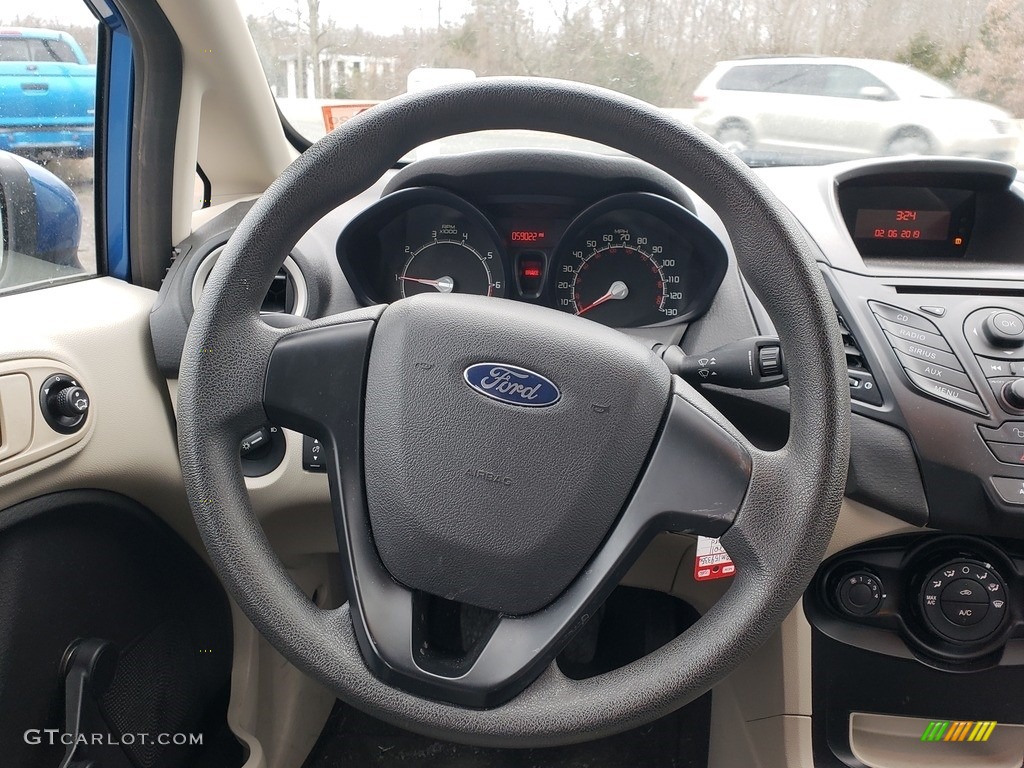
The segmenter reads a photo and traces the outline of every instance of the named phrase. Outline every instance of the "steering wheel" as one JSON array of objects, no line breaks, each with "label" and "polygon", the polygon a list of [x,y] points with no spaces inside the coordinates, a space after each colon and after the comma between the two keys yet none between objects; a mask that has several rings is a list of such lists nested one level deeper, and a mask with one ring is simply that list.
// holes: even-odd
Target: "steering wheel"
[{"label": "steering wheel", "polygon": [[[181,466],[195,520],[219,577],[256,627],[288,660],[360,709],[407,728],[440,738],[488,746],[549,746],[604,736],[651,721],[698,697],[730,672],[775,630],[806,588],[833,530],[844,488],[849,448],[849,394],[836,317],[818,269],[792,217],[748,169],[702,134],[640,101],[597,88],[544,79],[500,77],[395,98],[366,111],[315,144],[282,173],[240,223],[215,267],[191,324],[181,365],[178,411]],[[503,299],[435,294],[340,314],[282,330],[261,322],[259,308],[273,277],[299,236],[329,211],[368,187],[412,148],[443,136],[488,129],[528,129],[568,134],[623,150],[670,173],[714,207],[726,223],[743,273],[775,322],[791,379],[791,428],[787,446],[771,453],[756,448],[709,403],[636,339],[579,317]],[[685,633],[640,660],[596,677],[574,681],[561,674],[553,658],[592,615],[652,537],[662,530],[721,537],[738,570],[727,593]],[[329,482],[349,601],[339,609],[320,609],[300,591],[272,550],[253,512],[240,468],[239,438],[268,421],[319,438],[327,448]],[[439,599],[467,604],[489,617],[470,652],[455,656],[430,644],[424,606]]]}]

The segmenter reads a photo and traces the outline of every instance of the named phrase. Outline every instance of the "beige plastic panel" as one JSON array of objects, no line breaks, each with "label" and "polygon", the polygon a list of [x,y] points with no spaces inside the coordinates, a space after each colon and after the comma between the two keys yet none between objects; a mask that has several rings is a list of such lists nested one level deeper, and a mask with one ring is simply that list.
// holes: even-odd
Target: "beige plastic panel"
[{"label": "beige plastic panel", "polygon": [[174,193],[172,209],[172,241],[179,242],[189,234],[193,204],[195,169],[197,160],[211,182],[214,203],[263,192],[298,153],[286,140],[266,77],[238,4],[221,0],[160,0],[159,4],[182,42],[183,73],[174,164]]},{"label": "beige plastic panel", "polygon": [[[43,494],[64,490],[86,488],[112,490],[139,501],[165,520],[199,551],[203,551],[186,500],[178,462],[174,424],[165,383],[156,368],[149,335],[149,315],[156,293],[109,278],[98,278],[2,297],[0,305],[0,372],[27,371],[34,394],[48,371],[72,373],[90,393],[91,411],[84,429],[69,438],[49,435],[35,404],[32,409],[34,436],[32,446],[3,461],[4,466],[32,455],[31,462],[0,474],[0,510]],[[5,396],[3,419],[9,417]],[[19,414],[24,412],[21,405],[11,405]]]},{"label": "beige plastic panel", "polygon": [[41,415],[40,390],[47,378],[53,375],[68,375],[80,385],[86,386],[84,381],[66,364],[51,360],[37,359],[15,359],[0,363],[0,477],[72,447],[89,437],[94,421],[94,407],[79,431],[71,434],[62,434],[52,429]]},{"label": "beige plastic panel", "polygon": [[853,755],[869,768],[919,768],[923,765],[933,768],[1019,768],[1024,762],[1024,725],[999,723],[991,732],[987,741],[937,742],[921,742],[921,736],[932,721],[925,719],[882,715],[870,713],[851,713],[849,724],[849,739]]},{"label": "beige plastic panel", "polygon": [[[812,712],[811,676],[811,629],[799,603],[772,638],[715,690],[709,765],[713,768],[731,768],[738,765],[771,766],[812,766],[810,716]],[[843,503],[838,523],[827,551],[829,555],[858,543],[901,532],[921,530],[876,510],[846,499]],[[676,585],[675,592],[691,601],[708,598],[693,584],[684,581]],[[741,743],[750,743],[752,751],[751,763],[737,762],[736,751]],[[793,725],[794,717],[798,721],[806,721],[806,727]]]}]

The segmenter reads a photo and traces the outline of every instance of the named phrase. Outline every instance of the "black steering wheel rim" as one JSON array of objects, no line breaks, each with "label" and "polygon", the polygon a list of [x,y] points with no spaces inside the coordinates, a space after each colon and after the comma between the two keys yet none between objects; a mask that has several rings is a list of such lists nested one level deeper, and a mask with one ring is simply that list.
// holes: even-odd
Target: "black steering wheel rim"
[{"label": "black steering wheel rim", "polygon": [[[294,162],[255,204],[232,236],[207,284],[204,300],[192,321],[182,361],[178,405],[180,455],[186,487],[198,527],[217,572],[248,618],[290,661],[360,708],[403,726],[439,737],[491,746],[546,746],[606,735],[656,719],[710,689],[764,641],[797,602],[823,553],[838,515],[848,459],[849,403],[846,370],[833,308],[816,264],[792,217],[748,169],[701,134],[641,102],[602,89],[543,79],[488,79],[395,99],[371,109],[320,141]],[[383,309],[369,308],[281,333],[259,320],[260,302],[279,266],[300,235],[327,212],[371,185],[399,158],[420,144],[451,134],[504,128],[552,131],[602,143],[634,155],[666,171],[705,199],[726,221],[741,269],[776,324],[791,379],[791,428],[788,446],[771,454],[746,446],[753,459],[749,489],[722,540],[740,567],[729,591],[691,629],[654,653],[621,669],[582,681],[568,680],[552,665],[511,700],[477,710],[424,698],[383,682],[368,669],[347,605],[333,612],[316,609],[298,589],[271,548],[252,510],[238,463],[238,438],[268,418],[265,396],[274,348],[291,333],[378,322]],[[725,421],[696,393],[676,381],[675,394],[716,423]],[[334,384],[346,386],[343,366]],[[342,489],[331,489],[337,507]]]}]

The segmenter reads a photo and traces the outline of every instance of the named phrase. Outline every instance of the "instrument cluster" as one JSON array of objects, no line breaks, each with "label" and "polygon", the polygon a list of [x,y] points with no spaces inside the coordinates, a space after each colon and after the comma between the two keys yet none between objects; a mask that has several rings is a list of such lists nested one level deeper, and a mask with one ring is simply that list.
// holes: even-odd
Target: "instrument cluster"
[{"label": "instrument cluster", "polygon": [[421,293],[465,293],[503,298],[543,305],[615,327],[641,327],[676,323],[699,316],[708,308],[725,274],[729,257],[720,239],[690,211],[670,199],[648,192],[625,192],[587,203],[540,195],[505,197],[476,204],[445,189],[424,186],[399,190],[381,198],[349,223],[340,235],[337,248],[340,265],[360,299],[367,304],[392,302]]}]

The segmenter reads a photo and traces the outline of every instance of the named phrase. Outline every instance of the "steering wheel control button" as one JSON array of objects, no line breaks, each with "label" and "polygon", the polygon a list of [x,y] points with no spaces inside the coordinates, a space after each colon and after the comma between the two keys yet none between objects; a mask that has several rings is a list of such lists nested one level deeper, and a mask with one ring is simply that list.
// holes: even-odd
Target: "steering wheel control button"
[{"label": "steering wheel control button", "polygon": [[890,337],[951,353],[952,351],[948,344],[940,334],[922,330],[909,326],[901,325],[881,318],[877,318],[880,325]]},{"label": "steering wheel control button", "polygon": [[270,425],[266,425],[247,435],[240,441],[239,452],[243,474],[247,477],[259,477],[268,474],[280,465],[285,455],[285,443],[283,435],[279,427]]},{"label": "steering wheel control button", "polygon": [[1005,619],[1007,600],[1005,584],[996,572],[986,563],[963,559],[948,562],[932,572],[922,586],[922,607],[926,622],[934,632],[948,639],[961,642],[976,642],[984,640],[996,632]]},{"label": "steering wheel control button", "polygon": [[907,376],[918,389],[934,397],[967,410],[987,415],[987,410],[978,395],[973,392],[947,385],[915,373],[911,371],[906,371]]},{"label": "steering wheel control button", "polygon": [[882,405],[883,399],[872,374],[859,371],[850,370],[848,374],[850,390],[850,397],[854,400],[878,406]]},{"label": "steering wheel control button", "polygon": [[884,320],[904,326],[930,332],[934,334],[941,334],[935,323],[920,315],[888,305],[873,301],[868,301],[869,305],[876,316]]},{"label": "steering wheel control button", "polygon": [[66,374],[58,374],[47,377],[40,390],[40,402],[42,414],[46,422],[54,431],[64,434],[70,434],[76,432],[84,426],[91,407],[91,398],[75,379]]},{"label": "steering wheel control button", "polygon": [[[989,307],[972,312],[965,320],[963,328],[965,337],[974,352],[978,356],[1009,361],[1024,361],[1024,318],[1016,312],[1001,307]],[[1010,370],[1002,375],[1015,375]]]},{"label": "steering wheel control button", "polygon": [[998,496],[1004,503],[1016,506],[1024,506],[1024,480],[1020,479],[995,476],[991,478],[991,482]]},{"label": "steering wheel control button", "polygon": [[303,469],[310,472],[324,473],[327,472],[325,451],[323,445],[319,439],[304,434],[303,439],[303,453],[302,457]]},{"label": "steering wheel control button", "polygon": [[1015,313],[1007,311],[991,313],[982,324],[985,335],[990,342],[999,347],[1015,347],[1024,346],[1024,319]]},{"label": "steering wheel control button", "polygon": [[883,592],[882,584],[878,578],[869,572],[859,571],[845,576],[839,583],[836,590],[836,597],[841,611],[847,615],[860,618],[872,615],[879,609],[885,596]]}]

